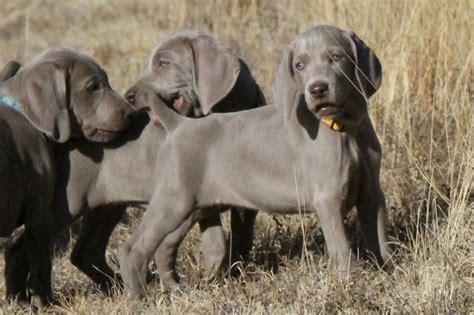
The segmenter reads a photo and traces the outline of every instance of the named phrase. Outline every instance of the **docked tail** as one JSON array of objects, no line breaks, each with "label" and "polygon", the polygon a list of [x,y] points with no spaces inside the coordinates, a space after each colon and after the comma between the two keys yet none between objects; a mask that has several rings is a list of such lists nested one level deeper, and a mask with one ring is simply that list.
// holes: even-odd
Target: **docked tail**
[{"label": "docked tail", "polygon": [[146,98],[147,104],[151,109],[154,113],[152,116],[153,123],[162,125],[168,133],[172,132],[179,124],[181,120],[185,119],[185,117],[180,115],[172,109],[168,107],[164,100],[159,96],[155,93],[149,93]]}]

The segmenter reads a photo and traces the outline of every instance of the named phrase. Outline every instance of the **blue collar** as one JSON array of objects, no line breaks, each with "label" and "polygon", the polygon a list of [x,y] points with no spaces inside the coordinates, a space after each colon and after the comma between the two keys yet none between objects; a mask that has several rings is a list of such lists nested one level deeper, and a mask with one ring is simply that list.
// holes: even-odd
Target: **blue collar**
[{"label": "blue collar", "polygon": [[10,107],[16,111],[20,113],[24,113],[23,112],[19,104],[16,102],[14,97],[10,96],[5,96],[1,98],[0,99],[0,106],[6,106]]},{"label": "blue collar", "polygon": [[[21,114],[23,114],[20,104],[17,103],[14,97],[10,96],[5,96],[1,98],[0,99],[0,106],[5,106],[10,107],[16,111]],[[51,136],[45,133],[43,133],[44,137],[48,140],[53,141]]]}]

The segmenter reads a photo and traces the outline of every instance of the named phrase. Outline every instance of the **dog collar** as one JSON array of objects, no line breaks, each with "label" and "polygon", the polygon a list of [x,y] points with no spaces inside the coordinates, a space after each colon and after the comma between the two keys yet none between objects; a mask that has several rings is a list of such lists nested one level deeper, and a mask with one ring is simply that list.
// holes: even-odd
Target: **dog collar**
[{"label": "dog collar", "polygon": [[[23,112],[20,105],[16,102],[14,97],[10,96],[5,96],[0,99],[0,106],[7,106],[13,109],[19,113],[23,114]],[[48,140],[52,140],[52,138],[49,134],[45,133],[43,133],[44,137]]]},{"label": "dog collar", "polygon": [[0,106],[6,106],[10,107],[16,111],[20,113],[23,113],[19,104],[16,102],[14,97],[10,96],[5,96],[0,99]]},{"label": "dog collar", "polygon": [[340,132],[344,131],[344,124],[341,123],[328,118],[323,118],[322,117],[321,122],[330,127],[330,129],[336,131]]}]

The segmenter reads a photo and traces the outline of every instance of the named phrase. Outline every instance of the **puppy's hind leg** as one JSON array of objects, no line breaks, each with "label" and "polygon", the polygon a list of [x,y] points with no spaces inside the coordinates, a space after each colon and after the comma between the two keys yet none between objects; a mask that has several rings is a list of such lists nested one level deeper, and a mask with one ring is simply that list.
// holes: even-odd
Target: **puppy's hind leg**
[{"label": "puppy's hind leg", "polygon": [[368,250],[373,256],[378,264],[381,266],[390,258],[390,251],[388,245],[386,231],[386,212],[385,201],[383,193],[377,186],[374,190],[368,191],[363,190],[359,197],[357,204],[358,215],[359,221],[365,241]]},{"label": "puppy's hind leg", "polygon": [[182,222],[179,227],[165,237],[155,253],[155,261],[159,273],[162,286],[166,289],[179,289],[179,277],[175,269],[177,254],[179,246],[189,230],[190,230],[196,221],[191,215]]},{"label": "puppy's hind leg", "polygon": [[195,221],[192,215],[192,202],[186,203],[183,202],[185,198],[181,198],[182,204],[177,206],[176,201],[171,199],[166,202],[165,198],[156,198],[155,196],[169,196],[169,193],[156,193],[152,199],[148,208],[140,224],[129,241],[122,246],[119,252],[119,256],[120,268],[125,290],[131,299],[143,298],[145,294],[147,269],[150,261],[153,255],[161,245],[163,245],[155,258],[160,274],[160,276],[165,286],[176,287],[178,284],[174,270],[174,264],[177,248],[179,244]]},{"label": "puppy's hind leg", "polygon": [[231,208],[231,261],[234,262],[240,260],[247,260],[250,250],[252,249],[254,233],[254,225],[256,217],[258,212],[254,210],[246,208]]}]

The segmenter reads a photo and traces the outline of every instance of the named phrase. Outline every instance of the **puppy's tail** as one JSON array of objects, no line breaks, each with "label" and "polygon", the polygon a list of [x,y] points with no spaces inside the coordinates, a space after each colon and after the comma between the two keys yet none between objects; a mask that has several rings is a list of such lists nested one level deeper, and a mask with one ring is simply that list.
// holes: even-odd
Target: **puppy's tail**
[{"label": "puppy's tail", "polygon": [[153,93],[153,97],[149,98],[150,106],[152,110],[151,119],[155,125],[164,127],[168,133],[172,132],[180,123],[185,117],[180,115],[176,112],[167,106],[165,102],[157,95]]}]

